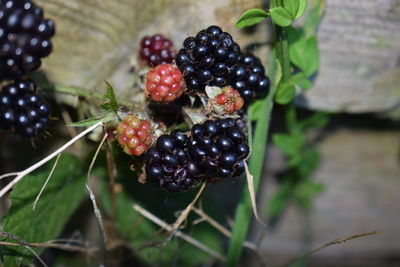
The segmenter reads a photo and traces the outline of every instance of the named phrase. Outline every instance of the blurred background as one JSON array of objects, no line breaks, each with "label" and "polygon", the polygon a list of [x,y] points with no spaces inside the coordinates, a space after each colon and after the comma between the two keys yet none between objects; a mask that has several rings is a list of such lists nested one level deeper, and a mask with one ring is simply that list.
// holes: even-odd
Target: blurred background
[{"label": "blurred background", "polygon": [[[300,163],[294,167],[287,165],[293,156],[285,152],[273,135],[286,133],[290,127],[285,119],[292,110],[276,104],[272,114],[270,132],[262,179],[258,195],[259,211],[268,228],[263,228],[256,220],[252,223],[248,239],[259,246],[259,256],[246,249],[241,261],[242,266],[258,266],[263,262],[271,266],[280,266],[306,252],[338,238],[374,231],[383,231],[378,235],[365,237],[328,247],[297,263],[297,266],[400,266],[400,193],[400,28],[400,0],[328,1],[310,0],[308,9],[317,8],[322,19],[316,30],[320,55],[320,68],[311,78],[312,86],[309,90],[298,90],[295,101],[298,123],[302,122],[304,138]],[[44,77],[53,84],[81,87],[97,92],[104,92],[103,80],[107,80],[113,85],[119,97],[129,99],[131,75],[129,71],[137,53],[140,40],[143,36],[162,33],[170,38],[178,48],[185,38],[212,24],[219,25],[233,36],[240,46],[253,52],[267,64],[271,40],[271,22],[267,20],[253,27],[242,30],[235,28],[234,23],[244,11],[250,8],[265,8],[269,3],[256,0],[205,0],[201,1],[169,0],[136,1],[122,0],[111,1],[89,0],[36,0],[37,4],[43,6],[47,16],[57,23],[57,34],[54,39],[54,53],[44,61],[43,70],[35,76],[39,82]],[[18,141],[4,133],[0,133],[0,174],[25,168],[29,163],[52,150],[70,138],[64,127],[62,110],[68,110],[74,119],[79,118],[80,98],[45,92],[51,101],[59,118],[50,129],[51,137],[36,142],[34,149],[29,142]],[[120,182],[133,198],[167,221],[173,221],[175,211],[186,206],[185,202],[193,197],[193,192],[177,196],[160,192],[136,182],[128,172],[129,158],[119,155]],[[229,228],[241,191],[241,181],[216,184],[207,191],[203,201],[204,209],[222,224]],[[86,242],[97,244],[99,236],[95,218],[91,213],[90,200],[85,200],[64,231],[62,236],[69,237],[75,232]],[[180,244],[171,254],[176,256],[164,263],[159,257],[149,265],[164,266],[219,266],[217,262],[204,255],[197,262],[187,254],[183,257],[180,253],[192,253],[180,249],[190,245]],[[96,258],[87,259],[84,255],[46,250],[44,257],[56,266],[95,266]],[[228,243],[227,239],[204,226],[203,238],[223,254]],[[111,253],[115,266],[139,266],[134,253],[123,250]],[[1,215],[5,213],[9,203],[2,201]],[[295,26],[301,27],[305,19],[301,19]]]}]

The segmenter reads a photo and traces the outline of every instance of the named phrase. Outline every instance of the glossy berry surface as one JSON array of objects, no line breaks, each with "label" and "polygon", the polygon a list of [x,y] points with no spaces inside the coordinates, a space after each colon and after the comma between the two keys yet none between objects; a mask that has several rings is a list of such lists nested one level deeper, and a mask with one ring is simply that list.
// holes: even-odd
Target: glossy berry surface
[{"label": "glossy berry surface", "polygon": [[244,105],[244,101],[238,91],[229,86],[224,88],[223,87],[222,93],[218,95],[214,98],[214,102],[221,107],[224,113],[226,113],[230,114],[241,109]]},{"label": "glossy berry surface", "polygon": [[269,92],[270,84],[270,80],[265,74],[265,70],[261,62],[258,58],[248,52],[247,54],[240,55],[239,60],[239,64],[232,68],[232,75],[229,83],[232,87],[238,91],[243,98],[246,104],[249,104],[253,100],[257,98],[261,97]]},{"label": "glossy berry surface", "polygon": [[123,148],[125,153],[129,155],[139,156],[146,152],[152,141],[152,130],[150,122],[146,120],[141,120],[135,115],[128,115],[121,121],[117,127],[116,134],[118,142]]},{"label": "glossy berry surface", "polygon": [[233,41],[232,37],[229,33],[225,32],[219,27],[213,25],[199,32],[196,36],[192,36],[185,39],[182,49],[178,53],[175,60],[185,79],[188,89],[192,91],[203,91],[206,86],[217,86],[222,87],[228,84],[229,78],[231,74],[231,69],[238,63],[240,51],[239,45]]},{"label": "glossy berry surface", "polygon": [[160,65],[149,71],[146,77],[146,86],[145,93],[146,97],[154,101],[159,102],[170,102],[176,99],[182,95],[185,90],[185,84],[181,73],[179,69],[169,64]]},{"label": "glossy berry surface", "polygon": [[176,55],[173,46],[173,42],[169,39],[160,34],[155,34],[157,35],[143,37],[141,41],[139,55],[140,59],[147,63],[147,65],[151,67],[155,67],[161,64],[171,64],[174,59]]},{"label": "glossy berry surface", "polygon": [[147,179],[157,186],[171,192],[178,192],[190,189],[198,185],[201,179],[201,173],[192,157],[191,157],[187,151],[187,143],[189,139],[187,135],[182,130],[175,130],[170,134],[165,134],[160,136],[157,140],[155,145],[150,148],[146,154],[146,159],[145,168]]},{"label": "glossy berry surface", "polygon": [[5,0],[0,2],[0,79],[17,77],[29,72],[36,70],[41,66],[41,59],[49,55],[52,51],[53,47],[50,39],[55,33],[55,25],[54,21],[45,18],[42,9],[29,0]]},{"label": "glossy berry surface", "polygon": [[234,119],[227,119],[209,120],[201,124],[195,124],[191,130],[191,137],[189,143],[189,154],[195,159],[199,169],[202,171],[206,181],[212,181],[218,178],[232,178],[241,175],[244,171],[241,167],[248,156],[250,151],[246,137],[236,123]]},{"label": "glossy berry surface", "polygon": [[0,129],[11,131],[13,133],[22,138],[33,138],[46,131],[50,121],[50,109],[48,105],[37,93],[37,89],[34,83],[28,80],[29,81],[18,81],[8,84],[1,88],[0,95]]}]

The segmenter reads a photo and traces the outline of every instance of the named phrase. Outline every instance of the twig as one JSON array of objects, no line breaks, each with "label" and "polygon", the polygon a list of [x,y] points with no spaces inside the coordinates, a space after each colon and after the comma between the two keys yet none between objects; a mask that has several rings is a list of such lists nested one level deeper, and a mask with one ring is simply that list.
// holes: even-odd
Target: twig
[{"label": "twig", "polygon": [[55,162],[45,182],[39,193],[36,198],[33,204],[33,209],[34,211],[37,204],[38,200],[39,202],[40,197],[48,183],[58,163],[59,159],[61,155],[62,154],[58,154]]},{"label": "twig", "polygon": [[349,240],[355,239],[368,236],[380,234],[383,233],[380,231],[375,231],[371,232],[353,235],[337,239],[336,239],[321,246],[298,257],[283,265],[281,266],[288,266],[295,262],[311,255],[327,247],[334,245],[340,244]]},{"label": "twig", "polygon": [[166,241],[167,242],[169,242],[172,238],[175,233],[179,228],[182,223],[187,217],[194,206],[196,202],[199,198],[204,190],[206,186],[206,183],[203,183],[201,187],[195,197],[192,201],[185,209],[180,215],[177,219],[175,223],[173,224],[170,236],[169,237]]},{"label": "twig", "polygon": [[[202,243],[178,230],[175,231],[175,236],[182,238],[182,239],[200,249],[214,257],[222,261],[225,261],[225,257],[219,253],[211,249]],[[145,217],[154,223],[158,225],[164,229],[170,232],[171,232],[175,229],[172,226],[166,223],[151,213],[134,203],[133,208]]]},{"label": "twig", "polygon": [[7,238],[12,239],[19,243],[19,246],[21,246],[25,248],[31,252],[41,263],[43,266],[47,267],[47,265],[35,251],[30,247],[28,243],[19,237],[11,233],[6,232],[2,231],[1,230],[0,235],[1,235]]},{"label": "twig", "polygon": [[87,182],[86,187],[89,193],[91,201],[92,201],[94,211],[96,219],[97,219],[102,240],[102,245],[104,252],[104,264],[106,263],[107,243],[107,238],[100,210],[99,210],[97,205],[95,196],[90,186],[90,175],[98,155],[107,138],[108,134],[106,131],[97,149],[89,167],[87,175]]},{"label": "twig", "polygon": [[[27,175],[43,165],[52,159],[65,150],[73,144],[78,140],[98,127],[103,123],[99,122],[83,131],[58,149],[43,159],[24,170],[20,172],[16,172],[12,173],[12,174],[17,176],[0,191],[0,198],[4,196],[10,189]],[[0,176],[3,177],[12,176],[11,174],[11,173]]]},{"label": "twig", "polygon": [[4,178],[5,178],[18,175],[20,173],[18,172],[11,172],[13,173],[8,173],[0,176],[0,180]]},{"label": "twig", "polygon": [[[61,114],[66,125],[72,124],[73,122],[69,113],[67,110],[63,110],[62,109]],[[66,127],[67,130],[71,136],[72,137],[78,134],[77,133],[76,127]],[[79,152],[82,148],[81,144],[80,142],[76,142],[75,145]]]},{"label": "twig", "polygon": [[102,243],[104,254],[103,262],[105,265],[106,261],[107,241],[107,237],[105,232],[104,225],[103,223],[101,214],[99,209],[98,209],[96,201],[95,196],[93,193],[93,192],[88,184],[86,184],[86,187],[88,191],[93,205],[95,216],[98,222],[99,228],[101,235],[102,239]]},{"label": "twig", "polygon": [[[212,226],[224,235],[229,238],[232,236],[232,232],[227,229],[205,213],[204,212],[204,211],[198,208],[194,207],[191,209],[196,213],[202,218],[206,221]],[[258,250],[257,246],[253,243],[249,241],[244,241],[244,246],[254,251],[258,251]]]},{"label": "twig", "polygon": [[260,224],[266,228],[267,228],[267,226],[259,217],[257,209],[257,204],[255,194],[254,181],[254,177],[250,172],[247,164],[245,161],[245,169],[248,186],[249,194],[250,195],[253,212],[256,219]]}]

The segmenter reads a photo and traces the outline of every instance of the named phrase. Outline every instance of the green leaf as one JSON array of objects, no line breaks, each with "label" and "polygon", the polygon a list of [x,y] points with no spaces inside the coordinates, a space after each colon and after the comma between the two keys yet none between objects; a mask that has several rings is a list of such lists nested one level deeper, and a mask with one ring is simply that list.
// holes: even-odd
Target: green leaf
[{"label": "green leaf", "polygon": [[325,112],[315,112],[311,117],[304,119],[303,120],[299,122],[299,125],[303,131],[313,128],[321,128],[325,126],[329,121],[330,117],[330,114]]},{"label": "green leaf", "polygon": [[290,25],[293,21],[294,17],[290,14],[282,7],[275,7],[271,9],[270,10],[271,17],[274,23],[280,26],[285,27]]},{"label": "green leaf", "polygon": [[302,72],[300,72],[293,75],[294,81],[301,89],[306,90],[310,89],[311,88],[313,84],[312,83],[308,78],[306,74]]},{"label": "green leaf", "polygon": [[72,123],[67,125],[67,126],[74,127],[89,127],[96,124],[100,122],[108,122],[116,119],[116,117],[114,113],[109,113],[107,114],[102,116],[81,121]]},{"label": "green leaf", "polygon": [[296,18],[296,16],[298,12],[300,3],[299,0],[283,0],[283,6],[286,11],[290,14],[292,18]]},{"label": "green leaf", "polygon": [[283,7],[283,0],[271,0],[270,3],[270,9],[274,8],[275,7]]},{"label": "green leaf", "polygon": [[305,143],[305,138],[303,134],[290,135],[288,134],[274,134],[272,138],[274,144],[281,149],[283,153],[287,156],[292,156],[300,153],[301,150]]},{"label": "green leaf", "polygon": [[320,161],[320,155],[316,149],[312,147],[307,147],[303,152],[301,164],[298,167],[298,172],[301,177],[309,177],[319,165]]},{"label": "green leaf", "polygon": [[[3,220],[3,231],[11,233],[30,243],[39,243],[48,241],[58,237],[67,221],[82,201],[85,196],[83,166],[81,165],[81,161],[70,155],[65,154],[60,157],[57,167],[41,196],[34,211],[32,205],[49,174],[52,164],[48,164],[43,167],[32,175],[28,175],[19,183],[15,187],[9,197],[12,204],[9,211]],[[27,264],[32,260],[32,253],[24,248],[10,247],[3,248],[4,262],[4,266],[18,266],[18,263]],[[42,248],[33,248],[37,253],[41,253]],[[11,242],[16,242],[13,240],[7,240]]]},{"label": "green leaf", "polygon": [[235,24],[236,27],[238,28],[242,28],[250,26],[258,23],[265,19],[265,18],[269,16],[269,14],[263,10],[262,9],[254,8],[255,9],[250,9],[244,12],[240,17]]},{"label": "green leaf", "polygon": [[324,186],[322,183],[313,181],[304,181],[297,186],[294,192],[294,196],[298,203],[301,208],[305,210],[309,209],[311,206],[312,201],[314,197],[323,192],[324,188]]},{"label": "green leaf", "polygon": [[277,90],[274,97],[275,102],[276,102],[283,105],[288,103],[294,98],[296,90],[292,82],[284,83],[286,82],[280,82]]},{"label": "green leaf", "polygon": [[307,7],[307,0],[299,0],[299,7],[297,12],[295,16],[295,19],[297,19],[303,15]]},{"label": "green leaf", "polygon": [[100,106],[103,109],[114,113],[117,114],[119,109],[119,105],[116,99],[114,91],[112,86],[106,81],[105,80],[106,86],[106,92],[104,96],[105,99],[108,100],[108,101]]},{"label": "green leaf", "polygon": [[291,62],[302,70],[305,74],[305,75],[309,76],[313,74],[318,70],[319,66],[319,53],[318,44],[316,36],[311,37],[306,39],[302,38],[294,43],[289,44],[289,54]]},{"label": "green leaf", "polygon": [[312,1],[313,3],[306,16],[304,22],[303,27],[305,30],[306,37],[311,37],[309,36],[315,35],[316,30],[323,16],[327,0],[319,0],[317,1]]}]

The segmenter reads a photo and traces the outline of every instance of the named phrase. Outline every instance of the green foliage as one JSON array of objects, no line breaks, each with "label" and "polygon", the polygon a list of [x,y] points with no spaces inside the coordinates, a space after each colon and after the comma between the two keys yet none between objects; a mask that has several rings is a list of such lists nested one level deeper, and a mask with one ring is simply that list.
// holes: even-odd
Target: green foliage
[{"label": "green foliage", "polygon": [[285,27],[290,25],[293,21],[293,16],[286,10],[282,7],[275,7],[270,9],[271,17],[274,23],[282,27]]},{"label": "green foliage", "polygon": [[298,205],[304,209],[310,208],[313,198],[323,190],[323,185],[311,180],[312,173],[316,170],[319,165],[320,159],[320,155],[316,149],[306,140],[306,132],[312,128],[325,126],[329,119],[329,115],[325,113],[315,113],[308,118],[298,121],[296,117],[295,109],[293,105],[287,106],[286,120],[288,133],[282,133],[274,134],[272,139],[274,144],[279,148],[288,159],[287,168],[282,178],[282,182],[277,193],[267,202],[267,214],[272,218],[278,216],[283,210],[287,203],[291,200],[295,200]]},{"label": "green foliage", "polygon": [[[164,246],[157,246],[167,240],[169,234],[165,231],[160,231],[161,227],[155,224],[143,216],[134,209],[132,205],[137,204],[154,214],[156,216],[168,223],[172,222],[176,219],[174,212],[180,209],[184,209],[188,203],[192,200],[196,192],[188,192],[172,195],[162,190],[158,190],[149,182],[145,184],[141,184],[137,181],[138,173],[130,170],[128,166],[131,164],[131,160],[120,153],[115,153],[121,149],[115,145],[113,148],[115,160],[118,164],[116,181],[123,187],[122,191],[116,194],[115,211],[114,213],[112,207],[112,198],[108,184],[108,181],[104,180],[101,184],[101,194],[98,196],[104,209],[106,216],[113,219],[119,235],[130,245],[137,250],[136,256],[142,261],[150,266],[161,264],[168,267],[171,263],[175,263],[181,266],[198,266],[207,261],[213,258],[209,255],[183,240],[174,237],[169,243]],[[222,250],[220,235],[216,233],[215,229],[205,223],[190,227],[192,219],[191,216],[187,222],[187,226],[183,231],[216,251],[221,252]],[[102,154],[98,160],[99,164],[96,164],[96,172],[99,177],[105,178],[107,172],[101,162],[105,154]],[[203,194],[203,200],[207,203],[207,197]],[[149,197],[149,192],[154,193]]]},{"label": "green foliage", "polygon": [[244,12],[240,17],[235,24],[236,27],[241,28],[251,26],[260,22],[270,15],[268,13],[261,9],[253,8],[255,9],[250,9]]},{"label": "green foliage", "polygon": [[116,119],[116,117],[114,113],[108,113],[104,115],[99,117],[92,118],[85,120],[69,124],[66,126],[75,127],[89,127],[96,124],[100,122],[107,122],[112,121]]},{"label": "green foliage", "polygon": [[290,103],[290,101],[294,98],[296,90],[294,84],[292,80],[291,80],[284,82],[282,81],[279,85],[277,90],[275,94],[275,98],[274,99],[276,103],[284,105]]},{"label": "green foliage", "polygon": [[[251,142],[252,146],[252,152],[249,161],[249,171],[254,177],[254,190],[257,192],[261,177],[264,158],[270,118],[273,105],[273,97],[276,86],[281,77],[281,73],[277,72],[278,68],[274,50],[270,55],[269,74],[270,74],[272,87],[269,95],[263,99],[257,111],[258,115],[251,114],[255,109],[249,109],[249,114],[247,115],[251,118],[257,117],[256,127],[254,133],[254,137]],[[233,231],[228,250],[227,260],[224,266],[236,266],[240,258],[244,241],[246,237],[251,219],[252,209],[251,198],[247,186],[243,186],[243,189],[239,203],[236,210]]]},{"label": "green foliage", "polygon": [[105,80],[106,86],[106,92],[104,96],[104,97],[107,101],[100,106],[101,108],[107,111],[112,112],[115,114],[117,114],[119,109],[119,105],[116,99],[113,87],[106,81]]},{"label": "green foliage", "polygon": [[286,27],[292,24],[294,20],[295,20],[302,16],[306,9],[307,4],[307,0],[275,0],[271,2],[271,6],[270,11],[271,17],[274,23],[282,27]]},{"label": "green foliage", "polygon": [[[81,163],[78,159],[70,155],[65,154],[60,157],[58,164],[39,201],[34,211],[32,205],[47,178],[52,167],[50,163],[46,165],[37,172],[32,175],[28,175],[19,183],[15,187],[9,197],[12,203],[11,208],[3,220],[3,231],[11,233],[17,236],[27,242],[45,242],[57,238],[64,226],[85,196],[84,182],[85,184],[83,169]],[[28,264],[33,257],[32,253],[25,248],[21,247],[4,247],[2,253],[4,266],[19,266],[19,264]],[[43,248],[33,248],[38,253],[42,252]],[[14,240],[8,239],[9,242],[15,242]]]},{"label": "green foliage", "polygon": [[316,36],[312,36],[308,38],[301,38],[294,42],[289,44],[289,53],[290,59],[293,64],[299,68],[308,76],[309,76],[316,72],[319,67],[319,55],[318,42]]},{"label": "green foliage", "polygon": [[293,77],[295,84],[296,84],[303,90],[307,90],[311,88],[313,84],[304,72],[299,72],[295,74],[294,73]]}]

